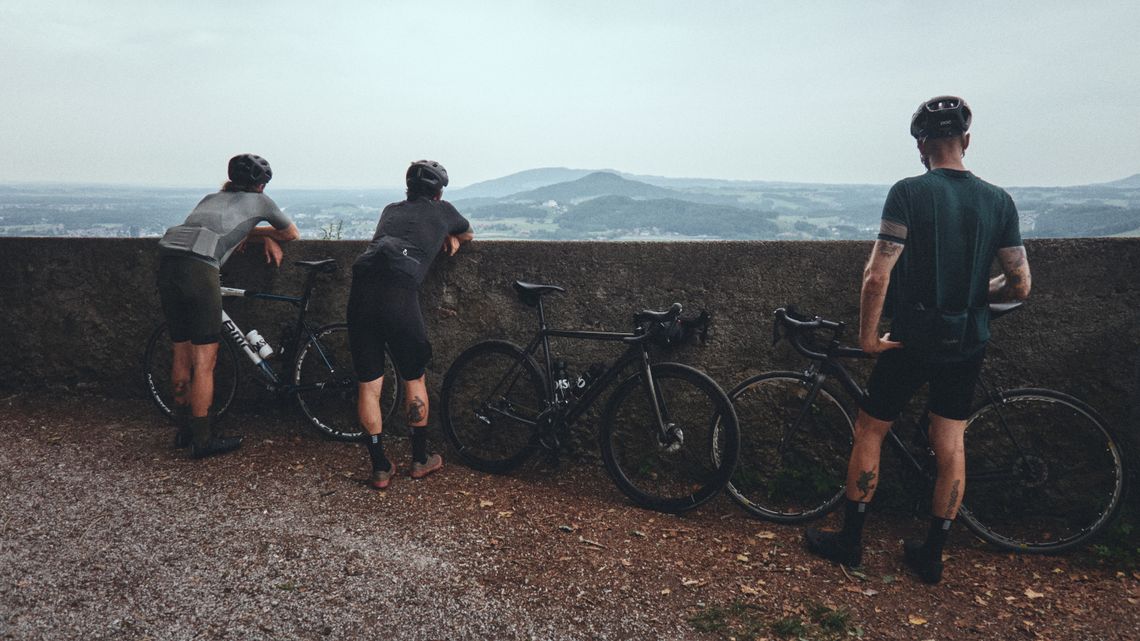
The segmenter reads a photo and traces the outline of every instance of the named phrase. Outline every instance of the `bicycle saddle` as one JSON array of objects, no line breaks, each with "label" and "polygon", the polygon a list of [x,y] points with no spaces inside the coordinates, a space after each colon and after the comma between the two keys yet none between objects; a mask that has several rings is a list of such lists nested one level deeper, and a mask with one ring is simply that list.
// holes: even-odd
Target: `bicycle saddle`
[{"label": "bicycle saddle", "polygon": [[541,296],[553,292],[565,292],[564,288],[558,286],[527,283],[522,281],[515,281],[513,286],[521,301],[525,304],[532,307],[537,306]]},{"label": "bicycle saddle", "polygon": [[303,268],[310,270],[314,270],[320,273],[331,273],[337,271],[338,267],[335,259],[329,258],[328,259],[309,261],[296,261],[295,264]]},{"label": "bicycle saddle", "polygon": [[634,314],[634,319],[635,323],[647,322],[664,322],[671,321],[676,318],[681,311],[682,307],[679,303],[674,303],[668,310],[664,311],[643,310]]}]

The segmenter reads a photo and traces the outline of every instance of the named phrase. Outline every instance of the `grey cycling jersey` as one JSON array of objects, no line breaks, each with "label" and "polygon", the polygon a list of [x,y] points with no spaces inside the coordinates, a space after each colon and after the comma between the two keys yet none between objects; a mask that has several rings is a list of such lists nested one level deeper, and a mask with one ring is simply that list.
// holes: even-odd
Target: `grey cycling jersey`
[{"label": "grey cycling jersey", "polygon": [[253,228],[261,221],[267,221],[277,230],[287,229],[292,223],[271,198],[261,193],[249,192],[219,192],[206,196],[194,209],[183,224],[168,229],[160,242],[160,252],[164,255],[188,255],[220,267]]}]

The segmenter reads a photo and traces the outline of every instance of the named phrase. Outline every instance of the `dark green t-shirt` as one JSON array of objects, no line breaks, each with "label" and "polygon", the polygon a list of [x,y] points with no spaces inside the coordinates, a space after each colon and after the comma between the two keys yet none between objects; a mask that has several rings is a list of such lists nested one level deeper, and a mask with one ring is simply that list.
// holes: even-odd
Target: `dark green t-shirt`
[{"label": "dark green t-shirt", "polygon": [[1016,206],[1007,191],[975,177],[971,172],[936,168],[922,175],[901,180],[890,189],[881,219],[906,226],[906,239],[880,234],[880,239],[904,243],[904,249],[892,273],[885,312],[894,318],[892,334],[905,342],[909,327],[901,326],[908,316],[904,311],[918,307],[952,313],[972,310],[966,344],[974,348],[963,352],[962,359],[971,356],[989,339],[987,297],[991,267],[999,249],[1022,245]]}]

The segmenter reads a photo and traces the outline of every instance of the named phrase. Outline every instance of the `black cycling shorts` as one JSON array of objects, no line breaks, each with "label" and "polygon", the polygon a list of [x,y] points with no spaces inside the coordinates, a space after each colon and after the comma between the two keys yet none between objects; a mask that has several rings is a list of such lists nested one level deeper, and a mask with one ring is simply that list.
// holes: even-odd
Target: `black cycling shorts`
[{"label": "black cycling shorts", "polygon": [[386,361],[385,347],[391,356],[396,370],[403,380],[414,380],[423,376],[432,355],[432,347],[428,339],[416,289],[393,285],[391,280],[381,274],[367,273],[354,273],[348,302],[347,317],[350,347],[356,375],[359,382],[370,382],[383,375]]},{"label": "black cycling shorts", "polygon": [[222,306],[219,271],[216,267],[198,259],[181,256],[165,256],[161,259],[157,279],[158,291],[164,315],[168,323],[171,341],[178,343],[188,341],[199,346],[219,342],[221,328]]},{"label": "black cycling shorts", "polygon": [[879,355],[868,384],[868,395],[861,409],[878,420],[894,422],[915,393],[925,384],[929,383],[929,398],[927,408],[931,413],[952,420],[964,420],[968,418],[973,404],[974,393],[984,358],[984,349],[966,361],[947,363],[936,363],[926,362],[904,348],[887,350]]}]

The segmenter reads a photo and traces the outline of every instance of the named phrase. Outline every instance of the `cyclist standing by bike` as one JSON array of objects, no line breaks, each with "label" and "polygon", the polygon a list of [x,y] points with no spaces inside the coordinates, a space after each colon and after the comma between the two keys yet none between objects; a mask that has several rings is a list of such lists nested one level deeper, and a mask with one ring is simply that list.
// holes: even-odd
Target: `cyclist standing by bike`
[{"label": "cyclist standing by bike", "polygon": [[418,291],[436,255],[442,252],[452,256],[462,243],[470,241],[474,235],[469,222],[449,203],[440,198],[449,180],[445,168],[436,161],[421,160],[412,163],[406,173],[406,200],[390,204],[383,210],[372,241],[355,262],[347,312],[350,347],[358,381],[358,417],[365,431],[372,470],[370,484],[375,489],[386,489],[396,471],[395,465],[386,458],[382,442],[382,418],[380,406],[386,346],[405,385],[405,411],[412,438],[412,478],[419,479],[442,468],[442,457],[437,453],[427,454],[428,398],[424,374],[432,353],[418,298]]},{"label": "cyclist standing by bike", "polygon": [[[214,391],[213,374],[221,331],[222,305],[219,280],[220,268],[234,251],[242,249],[247,241],[263,242],[266,261],[279,265],[283,254],[278,242],[288,242],[300,237],[297,227],[263,191],[272,176],[271,165],[264,159],[251,153],[231,157],[228,166],[228,180],[219,192],[204,197],[182,224],[168,229],[159,244],[160,260],[157,281],[163,311],[169,325],[173,348],[172,381],[176,413],[179,417],[175,448],[190,447],[191,457],[198,458],[231,451],[241,445],[240,437],[224,437],[213,433],[210,412]],[[257,226],[260,221],[267,221],[273,226]]]},{"label": "cyclist standing by bike", "polygon": [[[927,173],[900,181],[891,188],[883,210],[880,231],[864,271],[860,304],[860,345],[865,352],[880,355],[871,374],[866,401],[858,414],[846,482],[845,518],[841,532],[806,529],[805,542],[811,552],[851,567],[861,564],[861,535],[868,503],[872,500],[879,480],[880,447],[890,427],[917,389],[929,383],[929,440],[936,457],[937,474],[932,501],[932,517],[926,541],[904,541],[905,563],[927,583],[938,583],[943,571],[942,550],[965,491],[964,433],[989,334],[989,303],[1026,299],[1030,290],[1030,272],[1020,234],[1017,210],[1009,193],[980,179],[967,170],[962,161],[970,140],[971,111],[964,99],[942,95],[922,103],[911,118],[911,130]],[[880,337],[878,326],[884,310],[892,319],[890,332]],[[996,256],[1003,274],[990,280],[990,269]]]}]

